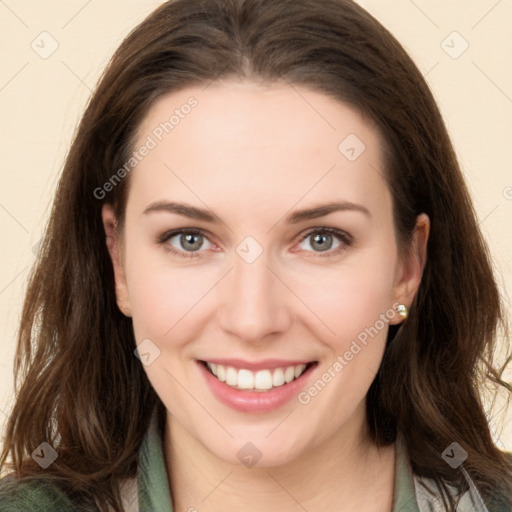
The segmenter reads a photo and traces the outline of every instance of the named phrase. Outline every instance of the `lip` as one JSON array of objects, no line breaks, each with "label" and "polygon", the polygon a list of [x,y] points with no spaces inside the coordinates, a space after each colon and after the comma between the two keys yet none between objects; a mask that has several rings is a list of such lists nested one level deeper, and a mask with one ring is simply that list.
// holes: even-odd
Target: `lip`
[{"label": "lip", "polygon": [[[252,413],[266,413],[277,409],[285,404],[298,395],[301,390],[306,386],[309,379],[318,364],[317,362],[307,361],[310,365],[300,377],[291,382],[277,388],[264,392],[240,390],[235,389],[225,383],[220,381],[208,370],[204,361],[195,360],[200,372],[213,395],[222,403],[239,412]],[[280,359],[278,367],[282,366],[283,360]],[[223,361],[222,360],[208,360],[208,362]],[[295,365],[286,363],[289,367]],[[246,365],[242,368],[250,369]],[[261,365],[263,362],[254,364]],[[269,359],[264,363],[269,363]],[[307,364],[298,362],[297,364]],[[225,364],[220,362],[216,364]],[[264,368],[270,368],[268,365]]]},{"label": "lip", "polygon": [[302,364],[306,365],[313,362],[310,360],[288,360],[270,359],[254,362],[247,361],[240,359],[215,359],[204,359],[204,362],[210,362],[208,363],[219,364],[228,367],[228,366],[233,367],[238,370],[243,369],[254,371],[263,370],[267,369],[272,370],[278,368],[286,368],[290,366],[297,366]]}]

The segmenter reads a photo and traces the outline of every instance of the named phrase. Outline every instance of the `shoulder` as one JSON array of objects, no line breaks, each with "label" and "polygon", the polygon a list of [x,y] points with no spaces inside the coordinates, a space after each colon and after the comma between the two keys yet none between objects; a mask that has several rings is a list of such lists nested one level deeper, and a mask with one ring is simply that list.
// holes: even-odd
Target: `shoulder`
[{"label": "shoulder", "polygon": [[0,479],[0,512],[35,512],[40,510],[55,512],[94,512],[98,509],[86,509],[77,507],[77,504],[70,500],[63,491],[58,488],[57,485],[44,478],[35,478],[18,480],[8,475],[7,477]]},{"label": "shoulder", "polygon": [[[491,512],[512,512],[512,497],[509,497],[507,501],[501,501],[505,498],[499,498],[496,496],[491,498],[489,510]],[[509,489],[512,489],[512,452],[504,451],[502,453],[508,461],[509,467],[509,471],[506,476],[508,483]]]},{"label": "shoulder", "polygon": [[[464,493],[460,494],[458,490],[447,482],[444,482],[447,491],[454,499],[458,499],[457,512],[472,512],[476,511],[489,512],[512,512],[512,500],[505,498],[498,493],[484,500],[465,469],[461,466],[462,473],[468,485],[468,489]],[[419,510],[421,512],[440,512],[445,510],[441,497],[442,493],[437,482],[434,480],[414,474],[413,479]],[[506,475],[512,489],[512,453],[504,453],[510,464],[511,471]]]}]

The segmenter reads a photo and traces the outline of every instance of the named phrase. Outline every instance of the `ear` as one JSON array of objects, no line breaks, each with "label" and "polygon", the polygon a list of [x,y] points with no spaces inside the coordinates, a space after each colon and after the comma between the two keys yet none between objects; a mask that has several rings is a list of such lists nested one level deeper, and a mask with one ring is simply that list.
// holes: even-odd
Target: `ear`
[{"label": "ear", "polygon": [[104,204],[102,208],[102,216],[103,224],[106,236],[106,243],[113,267],[115,280],[116,297],[118,306],[121,312],[126,316],[131,317],[131,311],[125,272],[122,254],[122,246],[119,235],[117,231],[117,219],[112,206]]},{"label": "ear", "polygon": [[427,258],[427,246],[430,230],[430,218],[425,213],[418,216],[410,247],[403,259],[398,265],[396,274],[397,278],[393,291],[393,308],[396,314],[390,322],[392,324],[400,324],[404,319],[399,315],[394,306],[398,304],[405,305],[409,310],[420,285]]}]

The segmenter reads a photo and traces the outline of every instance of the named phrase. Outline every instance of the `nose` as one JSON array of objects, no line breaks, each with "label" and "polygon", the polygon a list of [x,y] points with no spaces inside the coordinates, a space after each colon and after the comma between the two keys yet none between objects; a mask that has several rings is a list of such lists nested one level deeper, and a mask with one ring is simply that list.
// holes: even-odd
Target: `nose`
[{"label": "nose", "polygon": [[228,334],[249,343],[256,344],[265,343],[270,338],[286,332],[290,327],[293,315],[290,309],[290,299],[291,293],[276,275],[276,271],[270,268],[269,262],[264,253],[254,263],[248,263],[239,257],[235,256],[233,269],[228,275],[222,285],[220,305],[218,316],[221,328]]}]

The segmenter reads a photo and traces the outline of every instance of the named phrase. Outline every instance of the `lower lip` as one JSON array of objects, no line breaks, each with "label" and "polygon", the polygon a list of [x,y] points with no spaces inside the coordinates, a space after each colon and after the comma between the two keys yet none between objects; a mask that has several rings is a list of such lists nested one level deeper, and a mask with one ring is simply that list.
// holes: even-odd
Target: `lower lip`
[{"label": "lower lip", "polygon": [[272,411],[280,407],[298,395],[306,384],[307,380],[316,366],[316,363],[312,365],[298,378],[291,382],[279,387],[266,391],[250,391],[238,390],[217,379],[206,367],[202,362],[197,361],[200,370],[212,392],[219,401],[228,406],[240,412],[257,413],[263,413]]}]

